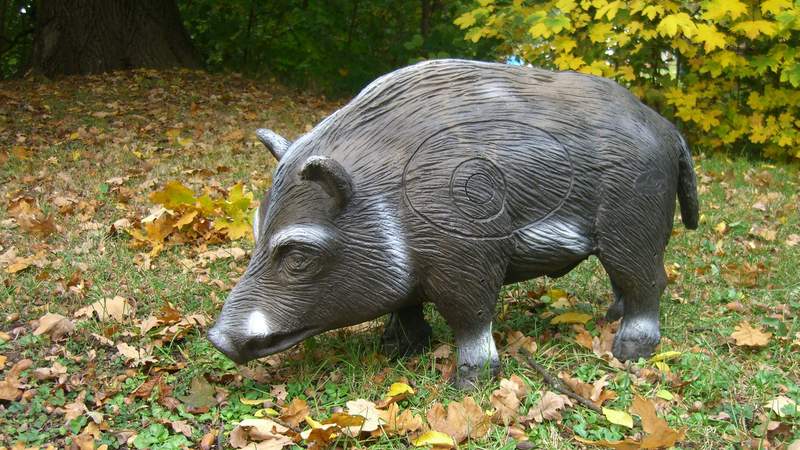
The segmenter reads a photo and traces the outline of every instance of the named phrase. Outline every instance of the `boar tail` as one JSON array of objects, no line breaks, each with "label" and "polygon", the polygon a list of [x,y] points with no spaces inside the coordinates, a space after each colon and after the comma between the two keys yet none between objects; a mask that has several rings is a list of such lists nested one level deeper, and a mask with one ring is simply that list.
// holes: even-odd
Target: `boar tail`
[{"label": "boar tail", "polygon": [[683,137],[679,136],[680,153],[679,160],[679,175],[677,195],[680,205],[682,221],[687,229],[695,229],[698,227],[699,215],[699,206],[697,194],[697,183],[691,153],[689,148]]}]

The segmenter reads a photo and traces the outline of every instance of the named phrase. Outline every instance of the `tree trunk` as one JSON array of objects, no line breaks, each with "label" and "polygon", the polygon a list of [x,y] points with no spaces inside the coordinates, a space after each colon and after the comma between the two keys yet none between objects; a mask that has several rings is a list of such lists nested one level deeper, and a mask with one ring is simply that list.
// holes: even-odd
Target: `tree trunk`
[{"label": "tree trunk", "polygon": [[86,74],[141,67],[156,68],[165,68],[178,66],[194,68],[200,67],[197,56],[188,35],[183,26],[175,0],[39,0],[32,56],[33,69],[46,75],[63,74]]}]

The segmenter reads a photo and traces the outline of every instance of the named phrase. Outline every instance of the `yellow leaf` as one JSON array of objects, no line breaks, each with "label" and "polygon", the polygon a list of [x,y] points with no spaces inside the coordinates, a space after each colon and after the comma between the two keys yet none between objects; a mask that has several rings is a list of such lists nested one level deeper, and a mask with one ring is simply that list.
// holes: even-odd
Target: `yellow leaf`
[{"label": "yellow leaf", "polygon": [[585,64],[582,58],[571,54],[563,54],[558,56],[555,60],[556,65],[558,66],[559,70],[576,70]]},{"label": "yellow leaf", "polygon": [[725,233],[727,230],[727,225],[725,221],[721,221],[716,225],[714,227],[714,231],[715,229],[716,233],[721,235]]},{"label": "yellow leaf", "polygon": [[667,374],[670,373],[670,369],[668,365],[664,362],[660,361],[654,363],[654,366],[658,369],[663,373]]},{"label": "yellow leaf", "polygon": [[476,23],[476,19],[472,13],[473,12],[467,12],[458,17],[453,23],[458,26],[462,29],[465,29],[475,24]]},{"label": "yellow leaf", "polygon": [[612,31],[612,23],[598,23],[591,26],[589,30],[589,36],[592,42],[601,43],[606,41],[607,37]]},{"label": "yellow leaf", "polygon": [[409,385],[405,383],[398,382],[391,385],[387,394],[387,397],[391,398],[407,394],[414,394],[414,390]]},{"label": "yellow leaf", "polygon": [[604,16],[607,16],[608,20],[613,20],[620,8],[624,6],[622,2],[618,0],[615,0],[599,8],[598,9],[595,15],[595,20],[600,19]]},{"label": "yellow leaf", "polygon": [[663,36],[665,35],[673,38],[680,30],[685,36],[690,37],[696,33],[696,26],[688,14],[682,12],[675,14],[671,14],[663,18],[657,26],[657,31]]},{"label": "yellow leaf", "polygon": [[763,14],[770,13],[776,15],[786,9],[790,9],[792,6],[792,2],[788,0],[767,0],[765,1],[761,1],[760,7]]},{"label": "yellow leaf", "polygon": [[305,419],[306,423],[313,429],[323,428],[323,424],[315,420],[311,417],[307,415],[306,414]]},{"label": "yellow leaf", "polygon": [[556,316],[551,319],[551,324],[584,324],[591,320],[592,316],[588,314],[576,312],[568,312]]},{"label": "yellow leaf", "polygon": [[415,447],[430,446],[436,446],[452,448],[455,447],[455,443],[451,437],[447,434],[435,431],[429,431],[410,441]]},{"label": "yellow leaf", "polygon": [[678,351],[666,351],[668,352],[663,352],[651,357],[649,361],[652,363],[656,362],[663,361],[671,360],[677,358],[683,354]]},{"label": "yellow leaf", "polygon": [[674,395],[668,391],[663,389],[658,391],[654,394],[658,397],[668,401],[670,401],[674,399]]},{"label": "yellow leaf", "polygon": [[775,23],[764,20],[753,20],[749,21],[744,21],[740,22],[731,28],[731,30],[745,35],[752,40],[757,38],[761,33],[769,37],[774,35],[778,31]]},{"label": "yellow leaf", "polygon": [[172,180],[167,183],[162,190],[151,193],[149,197],[152,202],[160,204],[169,209],[174,209],[183,205],[192,205],[195,200],[194,194],[192,190],[188,188],[178,181]]},{"label": "yellow leaf", "polygon": [[529,33],[532,37],[536,38],[540,37],[547,38],[551,36],[552,34],[551,30],[546,26],[544,22],[539,22],[533,26],[529,29]]},{"label": "yellow leaf", "polygon": [[735,20],[741,15],[746,13],[748,8],[747,5],[738,0],[712,0],[705,5],[705,11],[702,17],[715,22],[723,19],[726,15],[730,15],[731,18]]},{"label": "yellow leaf", "polygon": [[653,20],[657,17],[664,14],[664,10],[663,6],[659,5],[649,5],[642,10],[642,14],[646,16],[651,20]]},{"label": "yellow leaf", "polygon": [[614,424],[620,425],[629,428],[633,428],[633,419],[631,415],[626,412],[607,408],[603,407],[602,411],[608,421]]},{"label": "yellow leaf", "polygon": [[714,24],[699,24],[697,27],[697,34],[692,38],[696,42],[704,44],[704,48],[707,53],[712,51],[717,48],[724,48],[726,44],[724,33],[719,32]]},{"label": "yellow leaf", "polygon": [[260,405],[266,402],[270,401],[270,399],[251,399],[243,398],[244,397],[240,398],[240,403],[251,406]]},{"label": "yellow leaf", "polygon": [[558,51],[566,53],[570,52],[577,46],[577,42],[573,39],[564,36],[560,36],[553,40],[552,44]]},{"label": "yellow leaf", "polygon": [[267,416],[272,417],[276,417],[280,415],[280,413],[274,409],[272,408],[264,408],[258,410],[254,412],[253,416],[260,418]]},{"label": "yellow leaf", "polygon": [[576,1],[572,0],[558,0],[555,5],[556,7],[564,13],[568,13],[577,7]]}]

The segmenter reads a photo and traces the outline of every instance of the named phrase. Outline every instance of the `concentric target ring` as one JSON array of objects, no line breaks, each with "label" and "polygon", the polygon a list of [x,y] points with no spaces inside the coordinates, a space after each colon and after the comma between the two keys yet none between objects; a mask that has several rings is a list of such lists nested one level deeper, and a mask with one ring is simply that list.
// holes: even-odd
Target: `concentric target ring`
[{"label": "concentric target ring", "polygon": [[450,182],[450,196],[460,213],[466,218],[481,221],[490,221],[502,212],[505,204],[506,188],[504,176],[497,166],[488,159],[480,156],[462,161],[453,171]]}]

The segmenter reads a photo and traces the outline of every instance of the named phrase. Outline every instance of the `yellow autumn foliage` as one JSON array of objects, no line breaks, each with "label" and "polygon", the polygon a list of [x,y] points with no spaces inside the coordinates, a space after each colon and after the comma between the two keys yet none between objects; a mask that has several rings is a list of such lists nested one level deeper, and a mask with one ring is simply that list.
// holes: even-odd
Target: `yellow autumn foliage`
[{"label": "yellow autumn foliage", "polygon": [[683,132],[694,146],[704,149],[755,153],[774,158],[800,158],[800,32],[800,3],[789,0],[706,0],[698,2],[665,0],[587,0],[513,1],[477,0],[471,8],[454,22],[466,31],[465,38],[474,42],[493,38],[498,44],[498,53],[526,63],[558,70],[572,70],[615,79],[663,115],[680,123]]}]

